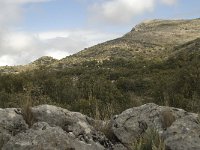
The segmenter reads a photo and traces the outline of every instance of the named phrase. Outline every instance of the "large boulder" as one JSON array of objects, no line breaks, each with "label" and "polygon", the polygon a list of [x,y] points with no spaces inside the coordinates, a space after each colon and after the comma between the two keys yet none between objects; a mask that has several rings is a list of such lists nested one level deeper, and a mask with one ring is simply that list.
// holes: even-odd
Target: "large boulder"
[{"label": "large boulder", "polygon": [[160,137],[164,139],[164,142],[167,148],[171,150],[190,150],[194,149],[195,150],[200,149],[200,125],[197,119],[198,114],[189,113],[181,109],[170,107],[159,106],[155,104],[151,103],[152,104],[146,104],[139,107],[132,108],[125,111],[120,114],[120,115],[113,117],[112,121],[112,130],[121,143],[127,147],[131,148],[136,140],[142,136],[148,129],[154,129],[159,133]]},{"label": "large boulder", "polygon": [[75,112],[71,112],[65,109],[58,107],[50,105],[39,105],[41,106],[34,107],[32,108],[32,112],[35,120],[38,121],[42,122],[46,122],[51,126],[59,126],[64,130],[67,132],[73,132],[74,135],[79,135],[83,133],[88,134],[92,132],[93,128],[90,124],[94,123],[93,119],[90,118],[80,113]]},{"label": "large boulder", "polygon": [[99,120],[95,120],[80,113],[75,112],[71,112],[65,109],[59,107],[48,105],[41,105],[30,109],[30,111],[32,118],[31,122],[26,123],[28,118],[21,112],[21,109],[16,109],[12,108],[8,109],[0,109],[0,149],[7,150],[38,150],[36,149],[61,150],[67,149],[74,150],[122,150],[133,149],[135,142],[142,137],[145,137],[150,129],[154,129],[158,134],[158,135],[164,142],[166,149],[173,150],[196,150],[200,149],[200,125],[197,114],[187,112],[181,109],[170,107],[161,106],[151,103],[125,110],[125,111],[120,114],[115,116],[110,120],[106,122]]},{"label": "large boulder", "polygon": [[63,129],[57,126],[58,127],[52,127],[47,124],[49,123],[42,122],[38,122],[33,125],[30,129],[17,135],[12,137],[7,144],[6,143],[2,149],[3,150],[36,150],[40,149],[47,150],[103,150],[104,148],[103,146],[98,143],[92,142],[94,141],[89,141],[86,143],[77,139],[71,134],[66,133]]},{"label": "large boulder", "polygon": [[197,121],[195,116],[189,115],[180,119],[173,123],[171,127],[170,127],[165,131],[163,135],[164,137],[165,143],[168,149],[175,150],[199,150],[200,148],[200,123],[198,122]]},{"label": "large boulder", "polygon": [[97,121],[82,114],[77,112],[72,112],[62,108],[49,105],[42,105],[32,108],[32,112],[35,120],[41,122],[45,122],[49,124],[51,126],[58,126],[62,128],[65,132],[72,134],[77,138],[87,143],[89,141],[99,142],[102,146],[108,149],[112,147],[112,143],[108,140],[104,134],[96,130],[95,126],[97,122],[102,125],[105,123],[102,121]]},{"label": "large boulder", "polygon": [[21,114],[20,113],[21,110],[19,109],[9,108],[7,109],[0,109],[0,149],[1,149],[3,145],[7,143],[11,137],[17,135],[19,133],[24,131],[28,129],[28,126],[24,120]]}]

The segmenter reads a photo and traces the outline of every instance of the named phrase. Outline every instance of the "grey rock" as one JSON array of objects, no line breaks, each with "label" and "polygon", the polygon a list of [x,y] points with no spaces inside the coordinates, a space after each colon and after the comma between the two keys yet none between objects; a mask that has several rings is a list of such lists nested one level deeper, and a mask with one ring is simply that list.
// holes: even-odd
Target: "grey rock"
[{"label": "grey rock", "polygon": [[90,142],[87,143],[83,142],[75,138],[71,135],[65,132],[59,127],[52,127],[47,124],[48,123],[42,122],[38,122],[33,125],[32,128],[23,133],[21,133],[17,135],[12,137],[7,144],[4,145],[3,150],[36,150],[40,149],[47,150],[89,150],[87,149],[96,150],[102,150],[105,148],[104,147],[97,143],[88,141]]},{"label": "grey rock", "polygon": [[23,118],[20,114],[20,108],[19,110],[12,108],[8,108],[10,109],[0,109],[0,149],[4,144],[8,142],[11,137],[17,135],[17,134],[26,130],[27,130],[28,126],[25,122]]},{"label": "grey rock", "polygon": [[[115,116],[109,121],[105,122],[100,120],[95,120],[77,112],[71,112],[63,108],[47,105],[43,105],[31,108],[35,123],[29,128],[25,122],[20,109],[0,109],[0,149],[7,150],[35,150],[39,149],[50,150],[121,150],[128,150],[132,148],[134,142],[150,129],[155,129],[163,140],[167,149],[174,150],[196,150],[200,149],[200,123],[197,114],[187,112],[184,110],[176,108],[156,105],[157,104],[149,103],[151,104],[146,104],[139,107],[128,109],[120,114]],[[107,130],[101,130],[102,127]]]},{"label": "grey rock", "polygon": [[92,132],[93,128],[89,123],[88,119],[92,120],[90,118],[80,113],[75,112],[71,112],[65,109],[58,107],[50,105],[43,105],[39,106],[32,108],[32,112],[35,119],[35,120],[43,122],[47,122],[50,126],[59,126],[64,130],[67,132],[73,132],[73,134],[77,136],[84,133],[84,134],[88,134]]},{"label": "grey rock", "polygon": [[[96,142],[100,143],[103,147],[107,148],[111,148],[112,147],[112,143],[105,137],[105,135],[100,132],[96,131],[95,127],[95,120],[77,112],[71,112],[67,110],[62,108],[49,105],[43,105],[32,108],[33,117],[34,115],[35,119],[36,120],[42,122],[46,122],[51,126],[58,126],[62,128],[65,132],[70,133],[76,138],[77,138],[81,141],[88,142]],[[102,121],[97,121],[100,122],[102,125]]]},{"label": "grey rock", "polygon": [[171,127],[169,127],[163,135],[165,142],[166,146],[168,149],[177,150],[199,150],[200,148],[200,126],[199,122],[197,122],[195,115],[189,115],[187,116],[182,118],[173,123]]},{"label": "grey rock", "polygon": [[[163,139],[164,137],[164,142],[167,148],[171,150],[193,150],[200,149],[200,125],[197,120],[197,114],[189,113],[181,109],[170,107],[159,106],[155,104],[146,104],[139,107],[132,108],[127,110],[123,112],[119,115],[112,119],[112,129],[117,138],[121,141],[122,144],[129,148],[133,145],[134,141],[140,137],[148,128],[156,130]],[[162,112],[167,112],[167,116]],[[168,120],[172,121],[169,125]],[[170,119],[174,117],[174,120]]]}]

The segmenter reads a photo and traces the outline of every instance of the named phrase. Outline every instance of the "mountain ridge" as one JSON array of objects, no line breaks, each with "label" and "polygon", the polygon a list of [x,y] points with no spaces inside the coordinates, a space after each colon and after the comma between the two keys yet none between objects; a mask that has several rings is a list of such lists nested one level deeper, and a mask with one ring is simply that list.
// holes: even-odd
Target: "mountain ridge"
[{"label": "mountain ridge", "polygon": [[116,58],[121,57],[128,59],[133,59],[137,58],[150,59],[160,58],[161,59],[165,58],[169,56],[176,46],[181,45],[188,42],[200,37],[200,19],[193,19],[191,20],[153,20],[146,22],[141,23],[137,25],[129,32],[120,38],[119,38],[102,43],[96,45],[79,52],[73,55],[60,60],[60,63],[78,63],[76,62],[95,60],[99,61],[108,60],[112,57]]},{"label": "mountain ridge", "polygon": [[[113,58],[122,58],[130,60],[137,59],[144,59],[151,60],[158,59],[162,60],[167,58],[174,53],[173,51],[177,49],[177,47],[186,43],[194,40],[200,37],[200,19],[182,20],[163,20],[157,19],[155,20],[145,21],[135,26],[131,31],[127,33],[123,36],[119,38],[104,42],[85,49],[75,54],[66,57],[60,60],[47,61],[46,66],[54,68],[64,68],[71,65],[82,63],[85,61],[94,61],[101,62],[105,60],[109,60]],[[40,68],[41,64],[37,64],[33,62],[27,65],[13,66],[0,67],[0,72],[9,72],[14,73],[29,70]],[[37,60],[42,60],[43,56]]]}]

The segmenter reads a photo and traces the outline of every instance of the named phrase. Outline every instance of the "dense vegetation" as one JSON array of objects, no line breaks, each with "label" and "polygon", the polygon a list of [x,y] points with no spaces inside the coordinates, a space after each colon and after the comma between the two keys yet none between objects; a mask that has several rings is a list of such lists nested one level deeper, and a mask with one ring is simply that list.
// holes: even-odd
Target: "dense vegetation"
[{"label": "dense vegetation", "polygon": [[138,59],[130,60],[115,58],[98,63],[97,61],[90,61],[71,67],[66,67],[65,69],[55,70],[43,67],[37,70],[27,72],[23,72],[19,74],[0,74],[0,107],[21,107],[24,100],[31,99],[34,105],[42,104],[45,103],[57,105],[74,111],[78,111],[93,117],[100,119],[105,119],[128,108],[149,102],[153,102],[162,105],[166,105],[183,108],[189,111],[198,112],[200,107],[200,54],[198,50],[191,51],[182,51],[169,58],[164,61],[158,60],[148,60]]}]

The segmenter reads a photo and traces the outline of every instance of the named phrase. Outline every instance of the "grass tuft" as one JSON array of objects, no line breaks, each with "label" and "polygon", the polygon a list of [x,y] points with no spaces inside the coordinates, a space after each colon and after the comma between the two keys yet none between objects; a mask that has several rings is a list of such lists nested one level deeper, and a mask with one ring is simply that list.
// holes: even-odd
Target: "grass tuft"
[{"label": "grass tuft", "polygon": [[144,136],[142,136],[133,143],[133,145],[132,150],[165,150],[165,146],[164,142],[160,137],[156,130],[154,129],[149,129],[142,135]]},{"label": "grass tuft", "polygon": [[25,96],[25,99],[23,100],[24,102],[23,101],[21,109],[22,115],[25,121],[28,125],[30,127],[33,125],[34,121],[34,117],[31,109],[33,105],[33,104],[32,100],[30,96]]}]

